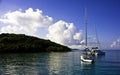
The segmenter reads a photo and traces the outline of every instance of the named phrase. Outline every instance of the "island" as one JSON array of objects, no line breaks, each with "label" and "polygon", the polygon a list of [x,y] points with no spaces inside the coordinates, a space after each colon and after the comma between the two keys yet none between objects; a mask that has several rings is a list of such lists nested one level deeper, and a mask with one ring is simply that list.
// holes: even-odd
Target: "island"
[{"label": "island", "polygon": [[13,34],[3,33],[1,34],[0,35],[0,53],[26,53],[41,52],[64,52],[71,51],[71,49],[66,46],[61,45],[54,42],[49,41],[51,40],[46,40],[38,38],[39,37],[30,36],[23,34]]}]

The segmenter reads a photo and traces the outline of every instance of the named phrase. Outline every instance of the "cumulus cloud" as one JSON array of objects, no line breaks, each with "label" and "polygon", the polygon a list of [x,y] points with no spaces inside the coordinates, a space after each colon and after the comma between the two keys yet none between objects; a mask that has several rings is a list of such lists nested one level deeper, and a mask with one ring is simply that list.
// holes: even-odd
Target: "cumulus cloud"
[{"label": "cumulus cloud", "polygon": [[34,34],[40,26],[41,27],[47,26],[51,24],[53,20],[52,18],[46,15],[45,16],[43,15],[41,10],[37,9],[35,11],[31,8],[28,8],[28,9],[24,11],[20,10],[12,11],[14,12],[9,12],[5,14],[0,18],[0,23],[1,21],[4,25],[0,30],[1,33],[19,33]]},{"label": "cumulus cloud", "polygon": [[120,38],[119,38],[111,44],[111,48],[120,48]]},{"label": "cumulus cloud", "polygon": [[[84,43],[84,41],[82,37],[82,32],[81,32],[78,30],[77,29],[73,23],[69,23],[62,20],[60,20],[56,22],[53,23],[53,18],[46,15],[43,15],[43,14],[42,10],[37,9],[35,10],[31,9],[33,8],[28,8],[28,9],[24,11],[21,9],[14,11],[6,13],[2,16],[0,17],[0,21],[2,24],[1,28],[0,29],[0,33],[13,33],[22,34],[20,33],[24,34],[37,36],[39,35],[38,32],[40,33],[40,29],[42,29],[39,27],[46,27],[45,29],[49,28],[48,29],[48,33],[46,34],[44,34],[47,38],[54,42],[64,45],[68,46],[72,48],[81,48],[84,46],[80,45]],[[45,30],[41,31],[41,32],[45,32],[43,31]]]},{"label": "cumulus cloud", "polygon": [[62,20],[59,21],[48,27],[50,28],[48,30],[49,34],[48,32],[47,37],[51,40],[60,44],[61,44],[65,45],[70,46],[74,45],[75,48],[75,45],[79,45],[82,43],[80,43],[82,40],[82,32],[79,32],[76,28],[73,23],[68,23]]}]

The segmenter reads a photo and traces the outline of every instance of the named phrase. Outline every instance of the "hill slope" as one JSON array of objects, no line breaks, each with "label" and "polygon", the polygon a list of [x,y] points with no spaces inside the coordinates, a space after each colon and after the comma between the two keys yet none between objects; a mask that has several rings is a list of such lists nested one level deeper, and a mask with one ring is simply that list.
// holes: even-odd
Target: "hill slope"
[{"label": "hill slope", "polygon": [[49,40],[45,40],[35,37],[31,36],[27,36],[23,34],[0,34],[0,52],[3,53],[1,52],[5,53],[3,52],[8,53],[12,53],[10,52],[14,53],[27,52],[25,53],[30,52],[30,53],[33,52],[49,52],[53,51],[56,52],[71,51],[71,49],[65,46],[52,42]]}]

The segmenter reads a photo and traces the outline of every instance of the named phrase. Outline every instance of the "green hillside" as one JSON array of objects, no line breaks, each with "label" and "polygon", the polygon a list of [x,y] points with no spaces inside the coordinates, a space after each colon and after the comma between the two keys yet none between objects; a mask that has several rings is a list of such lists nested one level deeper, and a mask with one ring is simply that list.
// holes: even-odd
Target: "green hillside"
[{"label": "green hillside", "polygon": [[71,51],[71,49],[65,46],[49,41],[51,40],[46,40],[31,36],[29,36],[22,34],[0,34],[0,53],[25,53],[40,52],[62,52]]}]

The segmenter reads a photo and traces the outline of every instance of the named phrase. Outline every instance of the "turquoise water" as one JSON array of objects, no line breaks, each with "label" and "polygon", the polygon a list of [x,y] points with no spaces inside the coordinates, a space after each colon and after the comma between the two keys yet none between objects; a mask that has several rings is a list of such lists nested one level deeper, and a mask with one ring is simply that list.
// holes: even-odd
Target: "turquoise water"
[{"label": "turquoise water", "polygon": [[95,61],[97,61],[93,64],[85,63],[81,62],[80,57],[81,52],[79,51],[66,52],[60,53],[56,52],[46,53],[40,53],[22,54],[0,54],[0,75],[120,75],[120,50],[115,50],[109,51],[111,50],[105,50],[106,54],[105,56],[95,57]]}]

